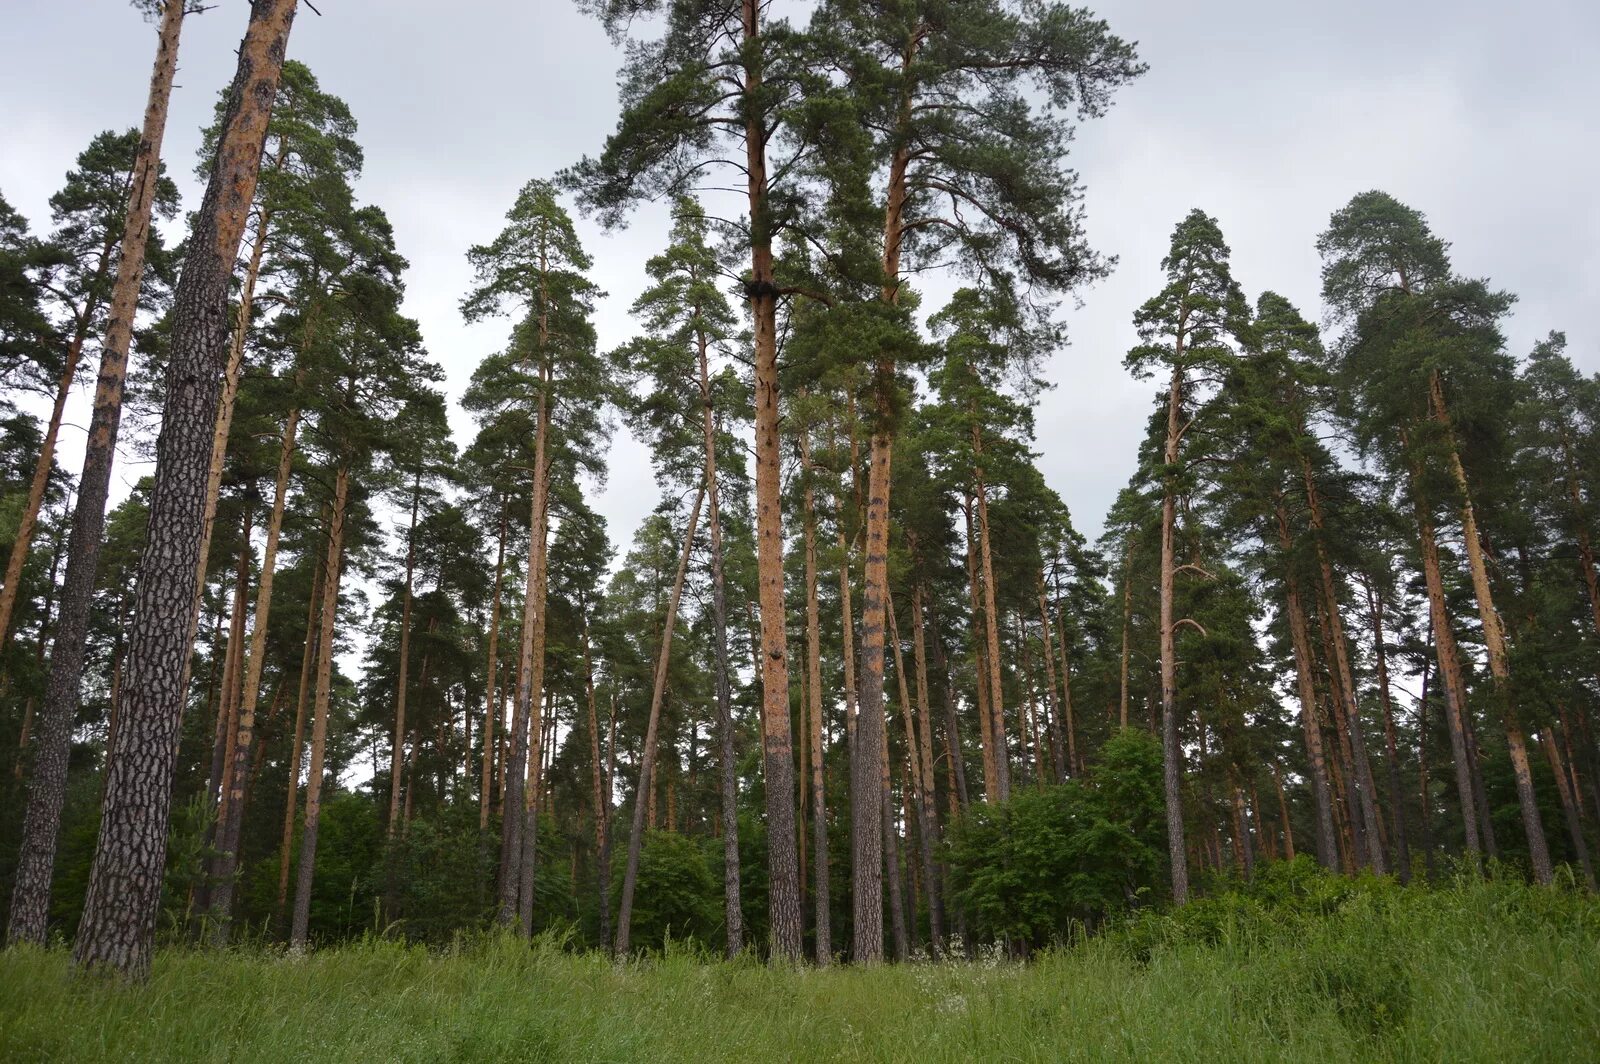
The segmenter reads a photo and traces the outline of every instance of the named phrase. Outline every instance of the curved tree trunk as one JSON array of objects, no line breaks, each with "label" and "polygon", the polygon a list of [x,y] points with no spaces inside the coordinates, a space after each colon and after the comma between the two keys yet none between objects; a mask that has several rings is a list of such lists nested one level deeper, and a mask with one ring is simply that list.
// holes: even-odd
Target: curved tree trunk
[{"label": "curved tree trunk", "polygon": [[652,794],[654,754],[657,742],[660,713],[664,696],[677,613],[701,509],[707,494],[706,485],[702,483],[687,524],[683,547],[665,617],[654,677],[647,727],[641,754],[640,778],[635,793],[632,826],[620,903],[615,952],[622,955],[629,953],[632,906],[637,877],[640,853],[646,824],[646,796]]},{"label": "curved tree trunk", "polygon": [[137,979],[147,976],[165,856],[177,731],[184,709],[184,681],[195,620],[194,596],[205,513],[208,448],[216,422],[217,382],[226,335],[228,287],[256,182],[269,114],[277,87],[297,0],[256,0],[239,53],[238,70],[224,110],[219,144],[174,301],[171,350],[149,523],[150,538],[142,556],[121,723],[111,765],[96,854],[73,958],[82,967],[109,967]]},{"label": "curved tree trunk", "polygon": [[[44,945],[55,855],[66,791],[66,775],[72,725],[79,704],[83,660],[113,464],[131,336],[143,274],[163,138],[186,4],[169,0],[164,5],[141,136],[132,173],[129,203],[70,536],[56,645],[41,710],[8,927],[8,941]],[[21,569],[16,547],[26,553],[26,537],[20,529],[0,595],[0,648],[4,647]],[[40,459],[47,477],[51,462],[51,436]],[[51,423],[59,427],[61,394]]]},{"label": "curved tree trunk", "polygon": [[290,940],[290,949],[303,950],[308,943],[310,906],[320,819],[320,795],[323,778],[334,647],[333,638],[337,615],[349,482],[349,468],[342,464],[336,473],[334,498],[331,512],[320,617],[319,649],[316,671],[310,762]]}]

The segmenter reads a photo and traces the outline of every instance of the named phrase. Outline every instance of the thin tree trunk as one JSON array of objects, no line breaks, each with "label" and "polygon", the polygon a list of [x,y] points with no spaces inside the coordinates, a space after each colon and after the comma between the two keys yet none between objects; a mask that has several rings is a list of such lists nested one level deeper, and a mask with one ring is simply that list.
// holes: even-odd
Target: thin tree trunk
[{"label": "thin tree trunk", "polygon": [[1464,828],[1465,846],[1469,862],[1475,868],[1479,867],[1480,832],[1475,800],[1472,765],[1467,743],[1465,714],[1467,710],[1466,691],[1460,668],[1458,653],[1445,598],[1432,516],[1420,495],[1421,467],[1412,465],[1412,488],[1415,499],[1422,559],[1435,647],[1441,679],[1444,687],[1446,712]]},{"label": "thin tree trunk", "polygon": [[[546,462],[548,403],[547,388],[541,388],[538,401],[529,525],[529,541],[519,645],[515,699],[513,703],[510,750],[503,793],[502,848],[499,874],[497,923],[521,929],[519,900],[525,822],[526,790],[530,749],[533,710],[542,696],[532,687],[536,619],[545,606],[539,595],[539,573],[543,563],[545,543],[545,522],[544,473]],[[541,373],[546,384],[549,375]]]},{"label": "thin tree trunk", "polygon": [[987,661],[986,627],[980,583],[973,515],[972,498],[969,493],[963,507],[966,536],[966,561],[971,618],[972,646],[977,707],[980,729],[980,743],[984,772],[985,801],[992,805],[1000,801],[998,754],[993,725],[994,717],[990,702],[990,673]]},{"label": "thin tree trunk", "polygon": [[[887,512],[892,443],[880,416],[870,446],[863,596],[859,700],[855,743],[851,753],[852,881],[852,960],[867,965],[883,960],[883,872],[887,846],[892,846],[892,812],[885,791],[887,775],[884,691],[885,600],[887,593]],[[898,867],[891,867],[891,919],[898,913],[899,924],[895,929],[897,950],[904,944],[904,915],[897,896]]]},{"label": "thin tree trunk", "polygon": [[951,780],[951,820],[955,819],[969,805],[969,789],[966,777],[959,730],[959,718],[956,705],[954,682],[947,656],[937,628],[937,618],[930,602],[928,610],[927,624],[933,649],[933,660],[935,668],[944,679],[945,691],[945,727],[946,749]]},{"label": "thin tree trunk", "polygon": [[896,960],[903,961],[909,957],[910,945],[902,887],[898,831],[895,821],[887,724],[878,731],[881,769],[881,795],[880,816],[884,862],[882,867],[887,871],[887,890],[895,955]]},{"label": "thin tree trunk", "polygon": [[[206,829],[205,843],[212,852],[205,861],[205,873],[197,892],[196,911],[209,920],[214,916],[214,886],[218,872],[218,851],[230,794],[230,775],[238,741],[238,713],[242,700],[242,686],[244,667],[246,607],[249,589],[249,570],[253,555],[250,545],[250,511],[245,507],[241,524],[241,539],[227,649],[227,658],[219,709],[219,730],[221,741],[214,760],[210,796],[214,803],[213,816]],[[213,927],[209,932],[213,937],[217,934]]]},{"label": "thin tree trunk", "polygon": [[1536,739],[1543,748],[1557,785],[1559,798],[1574,853],[1588,889],[1592,893],[1598,889],[1581,823],[1580,813],[1555,737],[1547,730],[1545,735]]},{"label": "thin tree trunk", "polygon": [[1120,665],[1119,726],[1123,731],[1129,727],[1129,677],[1132,601],[1131,573],[1134,539],[1131,532],[1125,552],[1123,586],[1123,614]]},{"label": "thin tree trunk", "polygon": [[[714,401],[709,372],[708,335],[702,330],[697,333],[699,382],[702,402],[702,431],[705,456],[705,486],[712,583],[712,606],[716,707],[720,765],[719,773],[724,852],[724,912],[726,952],[731,958],[744,950],[743,938],[737,805],[737,782],[728,644],[726,589],[717,462]],[[812,545],[808,572],[814,597],[815,566],[813,529],[808,526],[808,543]],[[826,864],[824,831],[820,859]],[[827,942],[824,925],[821,941]],[[807,497],[809,507],[810,491],[808,478]]]},{"label": "thin tree trunk", "polygon": [[483,751],[480,793],[480,831],[486,831],[489,823],[495,754],[497,706],[497,657],[501,610],[507,519],[506,509],[502,504],[499,530],[490,626],[488,636],[488,658],[486,675],[485,720],[482,736]]},{"label": "thin tree trunk", "polygon": [[[937,956],[944,948],[942,897],[937,860],[938,833],[933,788],[925,664],[918,655],[917,721],[913,721],[912,704],[908,690],[902,646],[893,602],[891,597],[886,600],[887,613],[906,737],[911,806],[915,816],[920,844],[922,879],[928,904],[932,952]],[[913,610],[917,609],[913,591]]]},{"label": "thin tree trunk", "polygon": [[[801,430],[799,437],[803,481],[804,549],[807,645],[807,690],[810,731],[808,739],[811,747],[812,861],[813,883],[815,961],[821,967],[832,962],[830,877],[822,720],[822,685],[817,542],[813,467],[811,461],[809,431]],[[847,576],[841,583],[841,591],[848,591]],[[845,653],[848,668],[849,649]],[[729,815],[725,807],[724,820]]]},{"label": "thin tree trunk", "polygon": [[1285,859],[1292,862],[1295,858],[1295,851],[1293,830],[1279,766],[1274,762],[1272,766],[1274,780],[1278,798],[1284,842],[1285,854]]},{"label": "thin tree trunk", "polygon": [[[1161,695],[1163,718],[1164,780],[1169,855],[1174,903],[1182,906],[1188,900],[1188,875],[1181,791],[1182,763],[1176,700],[1175,621],[1173,615],[1174,580],[1175,490],[1169,473],[1163,500],[1159,609]],[[1169,470],[1178,465],[1181,434],[1182,370],[1175,367],[1170,385],[1164,462]],[[1178,358],[1182,354],[1180,340]]]},{"label": "thin tree trunk", "polygon": [[641,753],[640,776],[635,795],[632,828],[620,903],[615,952],[621,956],[629,953],[632,908],[644,831],[646,811],[644,797],[650,794],[653,783],[653,762],[670,659],[671,647],[679,604],[701,509],[707,494],[706,484],[702,483],[689,517],[684,538],[684,544],[667,607],[654,676],[651,701],[644,743]]},{"label": "thin tree trunk", "polygon": [[975,460],[973,472],[979,539],[980,580],[983,596],[990,684],[989,693],[994,751],[997,773],[997,789],[1001,802],[1010,798],[1010,769],[1005,721],[998,617],[987,498],[987,489],[982,463],[982,437],[975,425],[972,432]]},{"label": "thin tree trunk", "polygon": [[1318,862],[1325,868],[1332,870],[1338,867],[1328,769],[1316,707],[1316,698],[1312,668],[1312,654],[1306,617],[1297,579],[1288,567],[1293,545],[1287,514],[1281,495],[1276,502],[1277,533],[1282,556],[1286,565],[1284,576],[1285,610],[1289,624],[1296,668],[1297,687],[1316,814],[1316,845]]},{"label": "thin tree trunk", "polygon": [[[1049,710],[1051,717],[1049,737],[1055,779],[1057,783],[1063,782],[1068,774],[1076,773],[1076,743],[1070,703],[1070,676],[1066,677],[1063,685],[1065,700],[1058,698],[1057,678],[1053,642],[1044,589],[1043,576],[1041,572],[1038,600],[1041,623],[1042,652],[1044,656]],[[1062,728],[1063,722],[1067,733],[1067,746],[1064,751],[1062,744]],[[1065,667],[1065,632],[1062,636],[1062,660]]]},{"label": "thin tree trunk", "polygon": [[415,533],[420,500],[420,471],[414,475],[408,532],[399,639],[399,654],[391,761],[391,790],[385,834],[392,838],[395,832],[401,798],[401,781],[405,752],[406,718],[411,619],[413,596],[413,579],[416,556],[415,547]]},{"label": "thin tree trunk", "polygon": [[591,655],[590,635],[587,611],[585,606],[582,630],[585,693],[593,778],[592,793],[597,865],[597,880],[600,940],[608,949],[611,942],[610,906],[610,798],[602,756]]},{"label": "thin tree trunk", "polygon": [[256,0],[240,50],[238,70],[223,113],[219,143],[175,297],[162,426],[149,521],[150,536],[141,561],[122,721],[113,753],[98,843],[73,958],[80,967],[108,967],[140,980],[148,974],[165,855],[177,734],[183,711],[185,673],[196,617],[193,605],[205,513],[208,446],[216,422],[217,382],[226,335],[228,287],[255,186],[271,106],[275,97],[296,0]]},{"label": "thin tree trunk", "polygon": [[275,918],[281,925],[287,916],[286,906],[292,855],[293,835],[304,746],[304,730],[310,681],[319,650],[318,620],[325,574],[320,567],[316,567],[308,602],[305,642],[297,689],[295,722],[288,769],[277,894],[274,908]]},{"label": "thin tree trunk", "polygon": [[[186,5],[178,0],[164,2],[140,142],[133,165],[127,213],[70,536],[56,643],[39,720],[8,926],[8,943],[45,944],[49,899],[65,794],[72,723],[79,705],[82,668],[117,438],[130,341],[144,269],[163,138]],[[19,529],[0,594],[0,650],[8,636],[29,534]],[[47,482],[53,458],[54,435],[49,433],[39,460]],[[67,389],[60,389],[51,422],[58,432]],[[29,722],[24,722],[21,747],[28,746]],[[77,369],[74,363],[63,377],[70,383]]]},{"label": "thin tree trunk", "polygon": [[1388,668],[1388,659],[1381,602],[1375,594],[1371,580],[1363,578],[1372,628],[1376,672],[1383,714],[1389,797],[1392,815],[1398,877],[1403,884],[1409,882],[1411,859],[1399,764],[1398,749]]},{"label": "thin tree trunk", "polygon": [[319,650],[316,670],[310,762],[290,940],[291,950],[305,950],[309,939],[309,914],[314,877],[331,687],[332,668],[335,651],[333,637],[337,613],[350,474],[347,465],[341,464],[336,472],[334,498],[331,512],[320,616]]},{"label": "thin tree trunk", "polygon": [[1337,583],[1324,540],[1326,534],[1319,490],[1309,462],[1301,456],[1302,475],[1308,499],[1313,541],[1317,556],[1321,590],[1319,612],[1327,628],[1327,639],[1332,651],[1332,660],[1329,664],[1345,730],[1349,738],[1367,858],[1374,871],[1381,875],[1388,873],[1387,863],[1380,840],[1380,819],[1375,785],[1365,744],[1358,699],[1340,612]]}]

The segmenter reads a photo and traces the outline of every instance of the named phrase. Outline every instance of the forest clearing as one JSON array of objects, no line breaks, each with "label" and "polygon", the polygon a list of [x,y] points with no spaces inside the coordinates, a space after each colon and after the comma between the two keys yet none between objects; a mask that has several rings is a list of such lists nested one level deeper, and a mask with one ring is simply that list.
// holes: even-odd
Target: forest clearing
[{"label": "forest clearing", "polygon": [[[1589,151],[1600,7],[1543,0],[1536,18],[1488,4],[1115,4],[1103,12],[1049,0],[478,0],[448,19],[424,0],[90,0],[92,20],[47,4],[1,20],[0,273],[0,1060],[899,1060],[1600,1059],[1600,338],[1590,304],[1600,271],[1600,156]],[[47,41],[67,41],[82,78],[63,79]]]}]

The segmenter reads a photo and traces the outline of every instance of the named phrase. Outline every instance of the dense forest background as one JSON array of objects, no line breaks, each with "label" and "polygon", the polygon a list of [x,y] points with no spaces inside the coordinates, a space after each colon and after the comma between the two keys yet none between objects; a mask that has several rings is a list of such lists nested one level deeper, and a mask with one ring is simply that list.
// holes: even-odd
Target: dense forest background
[{"label": "dense forest background", "polygon": [[[1160,65],[1114,18],[1038,3],[579,4],[616,43],[617,99],[573,147],[479,198],[451,285],[421,284],[336,59],[301,61],[291,0],[255,2],[233,86],[210,100],[196,158],[161,151],[180,31],[237,15],[139,3],[160,35],[144,128],[112,127],[41,167],[70,167],[41,212],[0,201],[0,547],[9,562],[0,591],[0,870],[11,942],[73,941],[79,963],[143,972],[155,940],[284,940],[297,947],[379,934],[441,944],[496,924],[623,952],[690,938],[716,950],[862,962],[994,945],[1020,957],[1126,914],[1298,867],[1430,881],[1484,873],[1591,891],[1600,798],[1599,382],[1564,295],[1505,292],[1473,225],[1441,226],[1429,202],[1349,183],[1321,211],[1216,210],[1183,181],[1181,203],[1135,205],[1164,234],[1158,262],[1119,261],[1099,207],[1119,194],[1075,169]],[[1281,279],[1234,272],[1230,217],[1248,233],[1303,229]],[[1132,472],[1092,518],[1068,508],[1077,470]],[[1078,308],[1120,299],[1117,349],[1079,335]],[[442,300],[469,329],[440,342],[427,325]],[[205,197],[184,199],[174,178],[192,167]],[[1058,394],[1087,416],[1064,433]]]}]

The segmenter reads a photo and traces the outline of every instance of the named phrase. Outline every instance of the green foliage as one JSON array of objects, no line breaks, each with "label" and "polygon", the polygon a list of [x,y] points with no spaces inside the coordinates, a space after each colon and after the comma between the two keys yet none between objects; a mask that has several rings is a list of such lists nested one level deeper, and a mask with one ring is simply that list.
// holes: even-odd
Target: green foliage
[{"label": "green foliage", "polygon": [[1017,793],[1010,801],[994,807],[974,806],[951,832],[949,850],[952,887],[978,938],[1034,947],[1068,939],[1076,927],[1096,924],[1134,904],[1158,882],[1163,865],[1162,747],[1146,733],[1130,729],[1107,741],[1086,780]]},{"label": "green foliage", "polygon": [[[647,831],[641,849],[630,937],[633,946],[649,949],[664,948],[669,941],[693,940],[707,945],[715,941],[722,919],[721,905],[720,846],[714,858],[700,839],[674,832]],[[620,896],[625,862],[618,861],[613,864],[613,896]],[[719,863],[713,872],[713,860]]]}]

